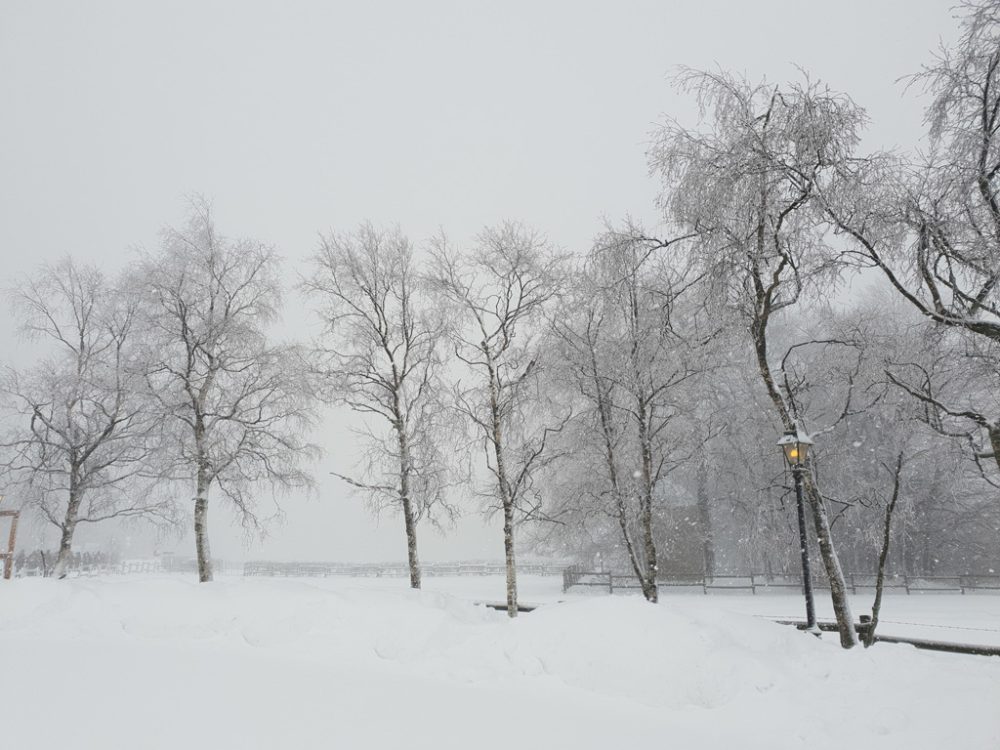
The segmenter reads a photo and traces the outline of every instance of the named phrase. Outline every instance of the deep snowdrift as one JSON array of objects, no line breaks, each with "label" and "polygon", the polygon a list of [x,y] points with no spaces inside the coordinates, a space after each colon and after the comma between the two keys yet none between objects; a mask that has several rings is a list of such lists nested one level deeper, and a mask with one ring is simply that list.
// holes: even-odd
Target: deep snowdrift
[{"label": "deep snowdrift", "polygon": [[944,745],[986,750],[1000,748],[1000,659],[921,652],[889,644],[845,654],[835,645],[758,619],[701,611],[679,600],[653,607],[634,597],[606,597],[546,606],[511,622],[503,615],[439,593],[374,590],[357,581],[227,580],[208,585],[167,578],[147,580],[19,580],[0,586],[0,739],[10,748],[390,748],[611,748],[644,741],[675,748],[940,748]]}]

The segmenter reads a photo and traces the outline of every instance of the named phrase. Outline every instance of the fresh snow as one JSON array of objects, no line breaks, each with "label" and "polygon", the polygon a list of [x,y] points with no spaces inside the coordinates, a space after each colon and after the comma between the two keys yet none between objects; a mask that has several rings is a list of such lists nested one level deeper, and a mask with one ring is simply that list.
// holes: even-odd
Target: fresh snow
[{"label": "fresh snow", "polygon": [[[471,603],[503,592],[499,579],[427,579],[424,592],[408,591],[403,579],[224,579],[204,585],[179,577],[22,580],[0,583],[0,737],[4,748],[73,749],[430,748],[615,748],[640,743],[676,748],[878,748],[993,750],[1000,746],[1000,658],[941,654],[885,644],[844,653],[832,639],[820,640],[755,615],[795,613],[796,596],[668,596],[656,607],[636,596],[562,595],[556,579],[524,579],[523,597],[548,603],[516,619]],[[997,610],[994,597],[951,597],[956,607],[984,606],[983,617]],[[886,602],[885,615],[908,598],[929,603],[920,597],[895,597]]]},{"label": "fresh snow", "polygon": [[[887,591],[884,597],[878,633],[882,634],[985,646],[1000,647],[1000,591],[972,593],[915,593],[911,595],[896,591]],[[661,598],[667,606],[681,606],[686,612],[725,617],[732,613],[770,619],[805,619],[803,596],[784,587],[755,595],[737,589],[729,592],[717,590],[705,596],[699,587],[673,589],[662,587]],[[502,602],[505,590],[502,576],[424,576],[424,590],[449,593],[471,602]],[[519,599],[523,604],[548,604],[590,597],[607,597],[606,588],[577,586],[566,593],[562,591],[560,577],[523,575],[518,577]],[[398,591],[402,584],[399,578],[372,578],[360,583],[357,578],[349,585]],[[821,620],[835,620],[828,591],[818,590],[816,594],[816,612]],[[860,593],[849,597],[854,615],[870,614],[873,593]],[[616,592],[615,596],[633,597],[640,595],[634,590]]]}]

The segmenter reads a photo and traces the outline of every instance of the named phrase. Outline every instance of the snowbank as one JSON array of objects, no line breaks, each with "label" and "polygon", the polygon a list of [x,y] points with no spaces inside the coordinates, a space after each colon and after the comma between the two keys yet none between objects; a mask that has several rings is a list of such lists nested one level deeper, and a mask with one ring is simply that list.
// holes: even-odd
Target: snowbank
[{"label": "snowbank", "polygon": [[515,620],[443,593],[365,586],[365,581],[226,580],[203,586],[184,579],[161,578],[144,580],[17,580],[0,587],[0,735],[6,748],[206,748],[612,748],[640,742],[675,748],[939,748],[946,744],[973,750],[1000,748],[1000,659],[930,653],[890,645],[844,653],[835,645],[762,620],[686,604],[684,597],[653,607],[634,597],[597,597],[546,606]]}]

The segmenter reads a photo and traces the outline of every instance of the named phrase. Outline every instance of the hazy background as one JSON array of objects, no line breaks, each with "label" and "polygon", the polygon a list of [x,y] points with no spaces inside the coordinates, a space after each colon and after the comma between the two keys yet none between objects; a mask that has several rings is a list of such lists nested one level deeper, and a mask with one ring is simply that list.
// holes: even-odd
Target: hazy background
[{"label": "hazy background", "polygon": [[[602,221],[629,213],[655,224],[656,185],[647,175],[645,152],[649,132],[666,114],[689,123],[697,114],[691,100],[672,91],[670,78],[679,66],[725,68],[780,82],[798,76],[795,65],[856,99],[872,116],[866,147],[912,147],[921,135],[922,99],[896,80],[919,69],[940,41],[956,34],[948,0],[640,2],[235,2],[50,2],[2,0],[0,9],[0,286],[7,287],[38,264],[68,254],[115,271],[128,262],[135,246],[156,246],[159,227],[183,220],[186,195],[198,191],[213,200],[222,233],[257,237],[280,248],[291,283],[324,230],[349,230],[361,221],[396,222],[418,243],[441,228],[458,240],[506,217],[535,225],[565,249],[585,249]],[[332,410],[316,436],[328,453],[316,468],[317,496],[284,498],[285,522],[249,548],[221,506],[212,508],[211,539],[216,557],[316,560],[400,560],[406,558],[401,520],[387,515],[378,523],[328,470],[350,472],[353,447],[346,414]],[[424,530],[420,550],[425,560],[502,557],[502,536],[469,504],[466,518],[447,538]],[[291,292],[284,317],[288,332],[307,338],[317,331],[313,316]],[[8,317],[0,328],[0,360],[21,365],[29,353]],[[131,538],[137,553],[149,545],[148,534],[108,529],[100,534]],[[193,542],[169,538],[159,547],[193,554]]]}]

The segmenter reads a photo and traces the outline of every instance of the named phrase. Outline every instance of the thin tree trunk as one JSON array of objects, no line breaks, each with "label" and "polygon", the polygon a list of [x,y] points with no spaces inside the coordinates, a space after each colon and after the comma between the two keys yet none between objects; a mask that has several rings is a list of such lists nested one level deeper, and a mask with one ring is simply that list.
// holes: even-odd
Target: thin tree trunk
[{"label": "thin tree trunk", "polygon": [[417,548],[416,525],[411,502],[408,496],[403,496],[402,505],[407,541],[408,561],[411,589],[421,589],[421,571]]},{"label": "thin tree trunk", "polygon": [[71,546],[76,524],[75,520],[71,521],[67,519],[62,528],[60,543],[56,560],[50,572],[52,577],[61,579],[66,577],[68,564],[69,565],[72,553]]},{"label": "thin tree trunk", "polygon": [[821,554],[831,591],[831,597],[839,632],[841,646],[846,649],[857,645],[858,641],[843,572],[835,550],[829,524],[828,513],[810,472],[805,472],[803,478],[805,495],[810,504]]},{"label": "thin tree trunk", "polygon": [[70,472],[69,483],[69,499],[63,523],[61,527],[61,533],[60,544],[56,560],[50,573],[51,577],[60,579],[65,578],[72,553],[72,542],[76,527],[80,504],[82,500],[81,491],[79,487],[77,467],[73,467]]},{"label": "thin tree trunk", "polygon": [[901,452],[898,457],[894,477],[893,492],[885,513],[882,544],[878,561],[875,597],[872,608],[872,618],[868,629],[865,634],[864,642],[865,648],[869,647],[874,643],[875,633],[878,624],[883,594],[886,565],[890,548],[892,516],[900,494],[900,478],[903,456]]},{"label": "thin tree trunk", "polygon": [[640,494],[640,514],[639,518],[644,557],[644,575],[640,580],[645,598],[651,603],[657,603],[658,599],[657,580],[658,576],[657,553],[653,536],[652,521],[652,495],[653,491],[652,458],[649,430],[649,424],[651,405],[647,405],[647,395],[643,388],[643,372],[638,360],[640,340],[638,321],[640,316],[635,277],[633,273],[629,290],[629,307],[631,340],[630,351],[630,358],[635,384],[633,394],[636,400],[636,413],[641,460],[640,477],[642,483]]},{"label": "thin tree trunk", "polygon": [[593,347],[590,347],[591,364],[598,410],[604,443],[606,467],[608,472],[608,477],[615,500],[618,522],[631,567],[637,579],[642,583],[644,579],[642,567],[639,562],[633,542],[628,530],[628,509],[620,486],[615,455],[613,428],[611,418],[608,412],[609,408],[600,379],[597,374],[597,362]]},{"label": "thin tree trunk", "polygon": [[507,502],[504,507],[504,542],[506,565],[506,583],[507,611],[509,617],[516,617],[518,612],[517,593],[516,566],[514,543],[513,506]]},{"label": "thin tree trunk", "polygon": [[[503,446],[502,416],[499,403],[499,395],[496,374],[491,360],[488,365],[489,375],[489,387],[492,430],[491,440],[494,448],[497,482],[504,518],[504,547],[505,551],[507,612],[509,617],[514,618],[518,613],[515,548],[514,541],[514,500],[511,496],[506,469]],[[484,352],[488,358],[490,353]]]},{"label": "thin tree trunk", "polygon": [[410,495],[410,481],[411,459],[405,424],[399,402],[398,378],[393,367],[396,388],[393,392],[394,426],[397,436],[399,452],[399,479],[400,483],[399,496],[403,514],[407,541],[408,563],[411,589],[421,589],[421,572],[417,549],[416,522],[413,511],[412,499]]},{"label": "thin tree trunk", "polygon": [[196,405],[196,415],[194,429],[197,465],[195,506],[194,516],[196,551],[199,581],[203,583],[213,581],[213,573],[207,526],[208,498],[211,481],[205,445],[206,430],[203,415],[204,403],[212,378],[200,390]]},{"label": "thin tree trunk", "polygon": [[197,485],[197,494],[195,500],[194,521],[197,559],[199,579],[200,582],[209,582],[213,580],[212,564],[207,527],[208,499],[208,484],[203,469],[198,472]]},{"label": "thin tree trunk", "polygon": [[794,430],[795,426],[784,400],[778,390],[773,378],[768,361],[766,331],[767,319],[766,317],[755,323],[752,329],[752,333],[759,372],[765,385],[768,395],[772,402],[785,430]]},{"label": "thin tree trunk", "polygon": [[639,438],[641,453],[641,480],[642,484],[640,498],[640,524],[643,546],[645,575],[641,581],[644,596],[651,603],[657,603],[658,599],[657,579],[658,575],[657,555],[652,526],[652,457],[646,420],[647,416],[644,401],[640,398],[638,406],[639,428]]},{"label": "thin tree trunk", "polygon": [[646,574],[642,582],[644,595],[649,602],[657,604],[658,598],[657,580],[658,574],[657,553],[653,536],[652,521],[652,498],[650,468],[650,457],[647,445],[643,447],[643,486],[641,501],[640,523],[642,529]]},{"label": "thin tree trunk", "polygon": [[68,564],[69,565],[72,553],[71,546],[76,524],[75,521],[71,521],[67,520],[62,527],[61,538],[56,560],[51,570],[51,577],[62,579],[66,577]]},{"label": "thin tree trunk", "polygon": [[705,577],[711,577],[715,568],[715,556],[714,541],[710,507],[708,497],[705,465],[702,463],[699,468],[699,473],[697,487],[697,504],[699,515],[699,523],[703,539],[703,564]]},{"label": "thin tree trunk", "polygon": [[[858,642],[843,572],[835,550],[830,529],[828,515],[811,472],[806,472],[803,477],[805,495],[811,507],[821,555],[830,586],[831,598],[839,630],[841,644],[845,649],[855,646]],[[767,312],[757,320],[752,328],[752,334],[760,374],[777,413],[785,429],[791,431],[797,428],[785,402],[775,384],[767,359],[766,325],[768,321]]]}]

